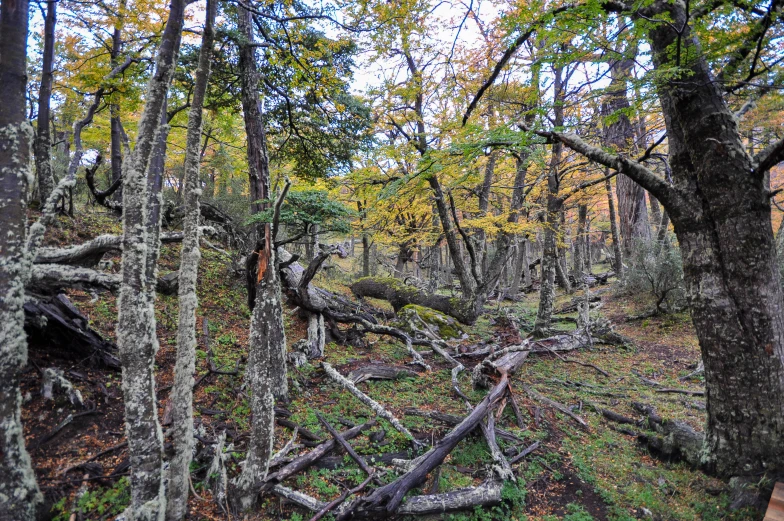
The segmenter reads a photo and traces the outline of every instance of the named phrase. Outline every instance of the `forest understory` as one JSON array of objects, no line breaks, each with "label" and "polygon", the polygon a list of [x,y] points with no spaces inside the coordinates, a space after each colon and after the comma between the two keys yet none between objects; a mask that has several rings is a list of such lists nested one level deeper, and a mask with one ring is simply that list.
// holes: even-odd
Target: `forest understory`
[{"label": "forest understory", "polygon": [[[643,409],[650,405],[663,417],[685,422],[699,432],[705,423],[704,387],[701,375],[691,377],[701,357],[688,312],[634,319],[652,305],[647,298],[620,295],[612,278],[607,284],[589,290],[601,300],[591,311],[591,318],[607,318],[629,342],[624,345],[597,344],[565,353],[533,352],[510,378],[511,400],[508,394],[492,414],[500,448],[510,463],[516,481],[505,481],[498,504],[428,517],[461,520],[519,519],[577,521],[643,519],[668,520],[758,519],[759,512],[752,508],[730,510],[732,494],[726,482],[715,479],[673,457],[652,453],[637,437],[650,432]],[[31,338],[29,363],[21,378],[24,433],[38,481],[58,521],[113,519],[129,505],[130,493],[120,372],[92,367],[87,361],[53,350]],[[244,284],[223,252],[204,247],[198,276],[198,339],[194,399],[197,454],[191,466],[193,492],[188,499],[189,520],[310,519],[315,513],[266,491],[258,510],[229,518],[215,494],[218,475],[209,468],[220,432],[225,433],[226,469],[230,478],[238,472],[252,419],[244,380],[249,318]],[[289,366],[290,402],[276,405],[275,452],[288,444],[289,450],[271,466],[270,472],[332,438],[318,416],[340,431],[375,420],[376,424],[348,442],[386,484],[402,473],[391,461],[415,456],[407,438],[328,377],[318,359],[299,367]],[[431,371],[414,364],[403,342],[369,333],[356,346],[327,343],[323,359],[345,377],[363,368],[385,366],[398,368],[395,379],[367,379],[356,386],[394,415],[416,438],[429,446],[455,427],[432,413],[463,418],[467,407],[451,386],[451,364],[428,348],[418,347]],[[488,300],[481,318],[460,337],[446,343],[466,369],[458,377],[459,386],[474,406],[482,400],[487,391],[471,387],[471,369],[485,357],[470,354],[518,345],[534,326],[538,292],[529,292],[518,301]],[[465,438],[412,494],[439,494],[493,481],[493,458],[480,428]],[[280,484],[326,503],[365,482],[366,475],[353,458],[338,447]],[[168,404],[176,354],[178,297],[159,294],[155,306],[160,349],[155,357],[158,412],[165,433],[171,426]],[[46,245],[81,243],[103,234],[121,232],[115,215],[88,207],[71,218],[61,215],[46,237]],[[109,292],[90,293],[71,289],[66,293],[97,332],[112,341],[116,326],[116,298]],[[359,245],[354,257],[332,259],[332,268],[316,276],[314,284],[353,299],[347,283],[361,260]],[[83,406],[71,403],[66,392],[47,400],[42,394],[44,369],[58,368],[81,394]],[[307,336],[307,323],[289,303],[283,310],[288,347]],[[180,245],[162,245],[159,274],[178,270]],[[554,328],[566,332],[575,330],[576,312],[555,315]],[[556,311],[581,294],[559,294],[555,304]],[[109,271],[119,272],[119,254],[107,254],[106,259]],[[371,304],[392,316],[392,308],[384,301],[371,300]],[[567,408],[573,416],[566,415],[551,403]],[[594,272],[608,271],[604,264],[594,266]]]}]

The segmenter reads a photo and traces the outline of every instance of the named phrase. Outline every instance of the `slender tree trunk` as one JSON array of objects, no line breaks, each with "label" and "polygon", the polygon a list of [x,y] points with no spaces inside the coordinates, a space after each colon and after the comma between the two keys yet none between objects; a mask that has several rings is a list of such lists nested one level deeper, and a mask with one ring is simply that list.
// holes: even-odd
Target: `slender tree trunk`
[{"label": "slender tree trunk", "polygon": [[368,234],[365,232],[363,232],[362,237],[362,244],[363,248],[362,259],[362,276],[366,277],[370,276],[370,242]]},{"label": "slender tree trunk", "polygon": [[593,273],[593,261],[592,246],[590,226],[590,220],[586,218],[586,234],[583,242],[584,246],[584,252],[586,268],[587,272],[589,275]]},{"label": "slender tree trunk", "polygon": [[614,267],[616,274],[620,279],[623,275],[623,256],[617,222],[615,207],[615,203],[610,179],[605,179],[605,186],[608,199],[608,203],[610,223],[610,234],[612,242],[612,248],[614,256]]},{"label": "slender tree trunk", "polygon": [[581,281],[585,271],[585,243],[588,242],[586,234],[587,205],[583,204],[578,204],[578,215],[577,232],[574,241],[574,276],[577,286],[581,285]]},{"label": "slender tree trunk", "polygon": [[[483,182],[480,190],[478,206],[480,218],[486,216],[489,208],[489,201],[497,158],[498,154],[498,150],[493,150],[488,156],[484,174]],[[489,253],[485,230],[481,227],[476,230],[476,236],[477,242],[481,247],[481,268],[484,273],[488,268]]]},{"label": "slender tree trunk", "polygon": [[165,509],[165,500],[162,458],[163,444],[162,434],[157,414],[153,367],[157,343],[154,312],[147,282],[149,196],[146,173],[159,131],[166,98],[176,59],[183,22],[184,4],[181,0],[172,0],[169,15],[158,52],[155,71],[148,84],[145,106],[139,122],[136,146],[123,165],[123,229],[122,279],[118,308],[117,336],[123,370],[123,388],[126,426],[131,466],[131,499],[130,512],[134,520],[151,521],[160,519]]},{"label": "slender tree trunk", "polygon": [[45,204],[54,188],[55,182],[51,156],[50,107],[52,90],[56,16],[57,1],[52,0],[47,2],[47,7],[44,30],[44,43],[41,80],[39,92],[38,109],[37,134],[35,153],[36,168],[41,206]]},{"label": "slender tree trunk", "polygon": [[29,6],[26,0],[4,1],[0,5],[0,93],[3,101],[0,105],[0,211],[0,287],[0,498],[0,521],[33,521],[43,498],[39,490],[25,442],[21,419],[22,398],[19,387],[20,372],[27,363],[27,341],[24,329],[24,286],[30,271],[30,261],[25,252],[27,237],[27,195],[32,174],[29,163],[29,154],[33,131],[25,117],[26,53]]},{"label": "slender tree trunk", "polygon": [[[286,347],[281,296],[281,286],[277,266],[277,258],[270,224],[265,224],[257,230],[257,242],[249,261],[253,276],[249,282],[255,294],[250,330],[248,363],[245,378],[251,393],[250,407],[253,417],[250,440],[242,471],[234,483],[234,502],[242,510],[247,510],[254,506],[258,498],[260,484],[266,476],[274,440],[274,398],[287,399],[287,389],[285,351]],[[251,190],[251,213],[257,213],[266,207],[270,198],[270,181],[266,137],[259,103],[259,75],[257,67],[251,13],[238,5],[237,14],[240,37],[239,50],[242,101],[248,145],[247,149]]]},{"label": "slender tree trunk", "polygon": [[205,24],[202,35],[202,41],[187,129],[183,195],[184,206],[183,237],[179,277],[179,306],[177,342],[177,357],[174,375],[174,383],[169,399],[172,406],[172,439],[174,454],[170,462],[169,471],[166,521],[179,521],[186,516],[193,443],[193,426],[192,393],[195,367],[196,335],[196,312],[198,301],[196,289],[198,268],[200,259],[199,238],[199,197],[201,193],[201,185],[199,177],[200,163],[199,147],[201,140],[203,104],[211,71],[212,50],[214,37],[214,23],[217,7],[217,0],[207,0]]},{"label": "slender tree trunk", "polygon": [[[547,180],[547,208],[541,265],[540,292],[539,306],[533,332],[537,336],[547,336],[550,326],[555,297],[555,280],[559,262],[556,242],[563,209],[563,200],[558,197],[559,185],[559,171],[563,145],[559,142],[555,142],[552,146],[551,156]],[[563,126],[564,118],[562,101],[566,87],[563,80],[561,67],[554,67],[554,106],[555,126]]]},{"label": "slender tree trunk", "polygon": [[[146,294],[150,301],[150,307],[154,306],[156,295],[155,287],[157,282],[158,262],[160,251],[160,237],[162,217],[161,209],[163,196],[162,191],[169,128],[167,114],[167,103],[164,99],[159,126],[157,130],[147,173],[147,194],[148,198],[146,224],[147,259],[145,267],[146,285]],[[179,48],[179,38],[175,47]]]},{"label": "slender tree trunk", "polygon": [[[121,121],[119,104],[113,100],[109,105],[110,113],[111,142],[110,146],[111,150],[111,178],[112,184],[122,177],[123,146],[123,131]],[[113,69],[120,64],[119,57],[122,50],[122,31],[123,27],[124,13],[126,6],[126,0],[120,0],[118,3],[118,18],[115,25],[112,38],[111,63]],[[122,184],[113,195],[114,202],[122,202]]]}]

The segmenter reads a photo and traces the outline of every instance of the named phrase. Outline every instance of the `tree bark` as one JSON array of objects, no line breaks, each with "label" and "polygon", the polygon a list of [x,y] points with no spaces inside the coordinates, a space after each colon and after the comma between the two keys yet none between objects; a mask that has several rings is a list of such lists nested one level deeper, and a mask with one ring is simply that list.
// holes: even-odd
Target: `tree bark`
[{"label": "tree bark", "polygon": [[586,236],[587,205],[583,204],[578,204],[578,219],[577,232],[574,241],[574,272],[573,272],[576,284],[580,285],[582,279],[586,270],[585,263],[586,265],[585,252],[586,248],[585,245],[589,242]]},{"label": "tree bark", "polygon": [[51,150],[50,109],[53,79],[53,72],[56,14],[57,1],[48,1],[44,29],[44,43],[41,81],[39,91],[37,128],[37,136],[35,150],[36,171],[38,180],[39,196],[42,206],[47,200],[54,189],[55,181],[52,165]]},{"label": "tree bark", "polygon": [[193,449],[193,377],[195,369],[196,333],[196,312],[198,305],[198,298],[196,289],[198,269],[200,259],[199,238],[199,197],[202,193],[199,176],[203,105],[211,72],[212,51],[214,38],[214,24],[217,8],[217,0],[207,0],[205,22],[189,117],[185,153],[183,197],[184,203],[183,239],[179,275],[179,307],[177,341],[177,356],[174,374],[174,383],[169,399],[172,409],[172,441],[174,453],[169,468],[166,521],[179,521],[186,516],[190,477],[190,467]]},{"label": "tree bark", "polygon": [[165,502],[162,458],[163,440],[157,413],[153,367],[157,343],[154,311],[148,285],[148,237],[149,199],[147,173],[153,149],[160,131],[160,121],[164,112],[165,101],[178,53],[179,43],[183,23],[184,1],[172,0],[169,15],[158,52],[155,72],[149,81],[144,109],[139,122],[136,146],[123,165],[123,230],[122,281],[118,306],[117,335],[123,369],[123,387],[126,427],[131,463],[131,500],[130,511],[134,520],[151,521],[160,519],[165,509]]},{"label": "tree bark", "polygon": [[0,497],[0,521],[33,521],[43,498],[37,484],[29,455],[26,449],[21,419],[22,399],[19,388],[19,376],[27,361],[27,340],[24,331],[24,288],[30,269],[25,250],[28,235],[26,213],[27,193],[33,178],[29,163],[29,154],[33,131],[25,116],[26,64],[29,4],[27,0],[3,1],[0,5],[0,92],[3,101],[0,105],[0,227],[3,231],[0,235],[0,455]]}]

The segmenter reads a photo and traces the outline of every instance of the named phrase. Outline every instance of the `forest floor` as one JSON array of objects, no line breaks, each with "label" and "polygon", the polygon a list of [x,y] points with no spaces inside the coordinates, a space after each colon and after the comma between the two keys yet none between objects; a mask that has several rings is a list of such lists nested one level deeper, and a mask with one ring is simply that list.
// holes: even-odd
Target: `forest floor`
[{"label": "forest floor", "polygon": [[[526,428],[520,428],[509,406],[496,424],[520,438],[525,446],[541,440],[539,448],[514,466],[518,485],[504,488],[505,505],[450,515],[451,520],[525,519],[530,520],[748,520],[761,518],[757,512],[730,511],[727,485],[679,462],[659,460],[595,411],[592,403],[632,418],[640,417],[631,404],[638,401],[654,406],[662,417],[683,420],[701,431],[705,416],[703,396],[656,392],[666,387],[702,392],[702,380],[683,382],[678,379],[694,370],[700,356],[697,342],[687,313],[632,321],[628,317],[648,309],[645,299],[618,295],[611,289],[603,293],[601,307],[593,313],[607,317],[634,344],[626,347],[597,345],[592,349],[568,353],[569,358],[600,367],[609,377],[592,368],[562,361],[551,354],[532,354],[511,380]],[[106,520],[123,511],[129,499],[120,373],[86,367],[78,361],[52,357],[42,345],[30,345],[30,363],[22,376],[23,418],[28,445],[42,490],[54,504],[55,520],[68,520],[75,509],[81,511],[79,519]],[[199,277],[199,333],[207,318],[210,347],[215,364],[226,371],[239,367],[238,375],[209,375],[195,388],[195,419],[208,439],[225,429],[234,445],[229,471],[235,473],[242,458],[251,416],[242,384],[250,318],[243,283],[222,254],[203,248]],[[366,381],[358,387],[392,411],[415,436],[436,441],[450,427],[410,413],[413,409],[464,415],[464,406],[451,392],[449,364],[429,354],[433,371],[394,381]],[[373,417],[368,409],[329,379],[317,363],[290,370],[291,398],[289,420],[325,439],[329,438],[315,414],[321,412],[333,425],[361,423]],[[483,437],[474,435],[465,438],[421,489],[442,492],[482,483],[492,461]],[[459,343],[466,348],[489,344],[505,347],[521,340],[504,319],[509,314],[523,326],[533,323],[537,304],[536,292],[517,302],[489,302],[486,312]],[[331,457],[285,483],[326,501],[365,479],[349,457]],[[403,366],[411,361],[403,344],[369,335],[367,348],[328,344],[325,359],[344,375],[356,367],[376,362]],[[161,416],[164,420],[176,349],[177,296],[159,296],[156,305],[160,345],[156,374]],[[120,233],[122,227],[114,216],[88,211],[71,220],[64,217],[47,237],[47,244],[80,243],[102,233]],[[61,397],[47,402],[40,396],[42,368],[60,367],[81,392],[92,414],[81,415],[52,436],[54,428],[71,414],[82,412]],[[113,295],[69,291],[69,296],[99,332],[113,339],[116,321],[116,304]],[[409,443],[382,419],[383,439],[361,436],[350,443],[371,462],[385,454],[408,451]],[[216,506],[204,484],[206,470],[195,465],[193,485],[203,500],[190,496],[190,520],[228,519]],[[258,512],[244,519],[308,519],[311,514],[284,504],[275,496],[265,496]],[[356,270],[353,258],[315,279],[316,284],[348,294],[349,273]],[[527,397],[523,384],[570,407],[590,425],[586,432],[572,419]],[[288,346],[306,336],[305,323],[287,307],[284,314]],[[163,246],[160,274],[178,269],[179,244]],[[475,404],[485,392],[470,390],[470,361],[463,360],[468,369],[459,377],[462,388]],[[207,345],[200,333],[197,367],[200,376],[206,373]],[[292,436],[290,431],[278,425],[275,444],[278,449]],[[68,472],[63,471],[108,449],[93,465]],[[112,271],[119,272],[119,256],[115,256]],[[572,297],[560,296],[557,306]]]}]

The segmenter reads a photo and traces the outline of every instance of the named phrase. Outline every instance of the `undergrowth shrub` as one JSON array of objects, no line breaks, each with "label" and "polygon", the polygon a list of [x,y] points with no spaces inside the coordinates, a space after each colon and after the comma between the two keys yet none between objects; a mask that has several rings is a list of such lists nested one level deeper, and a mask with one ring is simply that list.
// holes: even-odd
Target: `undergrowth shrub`
[{"label": "undergrowth shrub", "polygon": [[650,298],[653,302],[657,313],[668,313],[682,309],[686,303],[686,295],[681,257],[679,250],[674,244],[661,245],[655,241],[637,241],[632,249],[632,253],[625,260],[624,275],[618,287],[620,293],[626,295],[644,296]]}]

